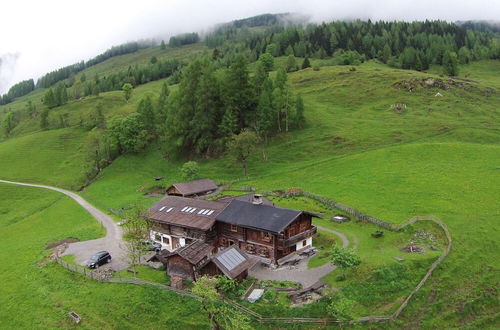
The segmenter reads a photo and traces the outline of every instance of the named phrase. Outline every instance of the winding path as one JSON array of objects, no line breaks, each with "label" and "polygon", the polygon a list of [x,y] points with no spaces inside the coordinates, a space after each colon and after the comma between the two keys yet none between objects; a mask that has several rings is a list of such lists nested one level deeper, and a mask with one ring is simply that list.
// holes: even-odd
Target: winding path
[{"label": "winding path", "polygon": [[106,230],[106,236],[98,239],[73,243],[69,244],[63,255],[75,254],[75,260],[78,264],[85,265],[85,262],[95,253],[102,250],[106,250],[112,255],[113,259],[110,265],[113,270],[120,270],[128,267],[124,251],[122,237],[122,229],[116,224],[112,218],[96,208],[76,193],[63,189],[46,185],[33,184],[18,182],[4,180],[0,180],[1,183],[47,189],[61,193],[73,199],[93,216]]},{"label": "winding path", "polygon": [[318,229],[319,230],[325,231],[333,234],[337,236],[342,240],[342,244],[344,248],[348,247],[350,243],[349,242],[349,241],[345,235],[339,232],[317,225],[316,226]]}]

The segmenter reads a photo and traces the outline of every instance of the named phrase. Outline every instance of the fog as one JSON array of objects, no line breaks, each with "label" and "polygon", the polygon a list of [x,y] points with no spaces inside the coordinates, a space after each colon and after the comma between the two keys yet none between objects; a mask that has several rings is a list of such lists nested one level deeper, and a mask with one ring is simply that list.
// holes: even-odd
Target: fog
[{"label": "fog", "polygon": [[500,16],[500,1],[486,0],[467,1],[463,0],[420,0],[416,1],[394,0],[351,0],[347,1],[325,0],[276,0],[270,1],[256,0],[241,2],[225,0],[198,1],[194,0],[144,0],[140,1],[120,0],[98,0],[77,1],[51,0],[47,1],[7,0],[2,3],[0,17],[0,93],[4,93],[13,84],[24,79],[37,78],[47,72],[82,60],[86,60],[104,51],[111,46],[140,39],[158,38],[167,41],[170,36],[178,33],[207,30],[219,23],[261,14],[290,12],[306,15],[314,22],[336,19],[409,20],[440,19],[449,21],[466,20],[498,20]]}]

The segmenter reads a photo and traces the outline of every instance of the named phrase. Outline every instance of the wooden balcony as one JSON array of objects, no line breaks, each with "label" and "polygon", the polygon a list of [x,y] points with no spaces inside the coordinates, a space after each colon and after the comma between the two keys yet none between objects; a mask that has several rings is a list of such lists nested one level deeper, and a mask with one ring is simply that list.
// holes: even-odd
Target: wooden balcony
[{"label": "wooden balcony", "polygon": [[278,246],[280,247],[287,248],[294,245],[299,242],[307,238],[312,236],[317,233],[317,227],[313,226],[308,230],[300,233],[291,237],[287,238],[278,238]]}]

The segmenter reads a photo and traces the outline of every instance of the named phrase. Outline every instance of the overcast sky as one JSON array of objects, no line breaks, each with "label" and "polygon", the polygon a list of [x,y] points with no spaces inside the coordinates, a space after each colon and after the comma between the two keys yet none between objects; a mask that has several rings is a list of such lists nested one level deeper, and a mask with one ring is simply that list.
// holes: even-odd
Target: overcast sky
[{"label": "overcast sky", "polygon": [[363,19],[406,20],[441,19],[450,21],[474,19],[500,19],[500,0],[418,0],[414,1],[398,0],[350,0],[346,1],[330,0],[254,0],[246,1],[224,0],[138,0],[87,0],[83,1],[61,0],[3,0],[0,9],[0,93],[4,93],[12,84],[24,79],[37,78],[44,73],[81,60],[86,60],[102,52],[113,45],[135,40],[162,36],[166,41],[170,35],[206,29],[218,23],[265,13],[295,12],[308,15],[315,21],[359,18]]}]

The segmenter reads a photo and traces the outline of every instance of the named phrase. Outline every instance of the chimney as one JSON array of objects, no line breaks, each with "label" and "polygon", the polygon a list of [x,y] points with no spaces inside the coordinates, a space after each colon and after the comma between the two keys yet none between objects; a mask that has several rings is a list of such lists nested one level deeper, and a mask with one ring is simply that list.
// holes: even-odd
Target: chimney
[{"label": "chimney", "polygon": [[258,194],[254,194],[253,197],[253,204],[256,205],[261,205],[263,203],[262,196],[263,195]]}]

